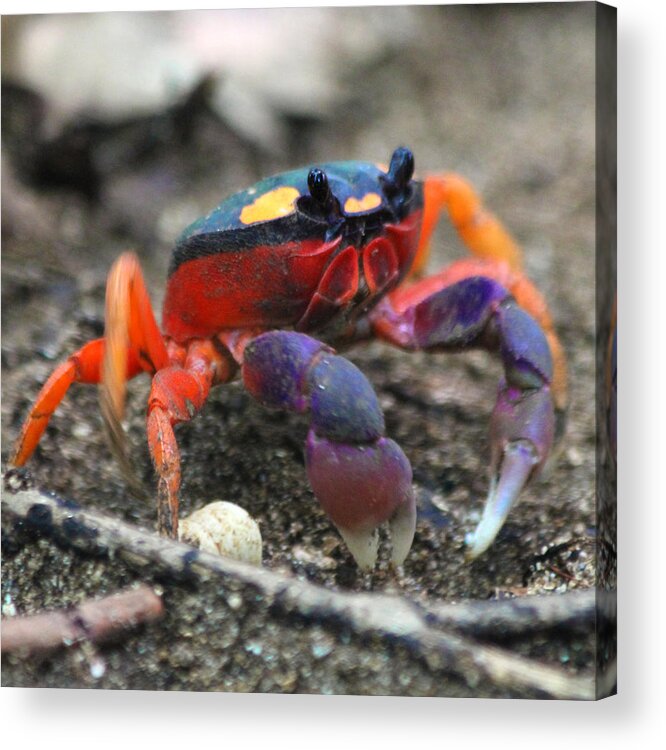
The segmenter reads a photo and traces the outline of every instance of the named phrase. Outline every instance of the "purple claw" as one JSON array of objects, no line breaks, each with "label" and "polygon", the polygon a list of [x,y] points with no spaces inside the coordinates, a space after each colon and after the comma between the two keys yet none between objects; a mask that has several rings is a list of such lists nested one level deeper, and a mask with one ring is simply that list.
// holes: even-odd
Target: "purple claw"
[{"label": "purple claw", "polygon": [[411,466],[399,446],[385,437],[384,417],[377,397],[367,379],[355,365],[334,353],[330,348],[304,334],[291,331],[271,331],[256,337],[246,346],[242,368],[244,384],[254,397],[268,407],[311,412],[311,426],[306,445],[306,469],[315,495],[342,536],[360,567],[372,568],[376,562],[378,545],[377,527],[388,520],[393,543],[392,561],[397,565],[401,565],[408,553],[414,536],[416,515]]},{"label": "purple claw", "polygon": [[552,447],[555,421],[550,386],[553,376],[553,363],[549,344],[537,321],[524,310],[501,284],[489,277],[470,276],[455,283],[436,289],[424,299],[415,294],[415,303],[397,312],[388,301],[380,304],[370,316],[380,335],[404,348],[431,351],[460,351],[468,348],[481,347],[499,354],[503,364],[505,380],[501,382],[491,425],[491,486],[481,520],[476,530],[467,536],[468,558],[476,558],[490,546],[523,488],[541,470]]},{"label": "purple claw", "polygon": [[491,424],[492,457],[491,462],[491,484],[481,520],[475,530],[466,537],[467,550],[466,555],[469,559],[474,559],[480,555],[491,545],[523,488],[542,468],[552,447],[554,432],[554,411],[549,389],[545,387],[535,391],[528,392],[503,384],[500,388]]},{"label": "purple claw", "polygon": [[416,519],[415,500],[412,485],[412,471],[408,460],[398,445],[390,439],[382,437],[371,443],[354,445],[339,443],[320,436],[310,429],[306,446],[306,468],[313,491],[325,511],[344,539],[359,566],[371,570],[377,559],[377,527],[389,520],[393,545],[392,560],[396,565],[402,564],[411,546],[414,534]]}]

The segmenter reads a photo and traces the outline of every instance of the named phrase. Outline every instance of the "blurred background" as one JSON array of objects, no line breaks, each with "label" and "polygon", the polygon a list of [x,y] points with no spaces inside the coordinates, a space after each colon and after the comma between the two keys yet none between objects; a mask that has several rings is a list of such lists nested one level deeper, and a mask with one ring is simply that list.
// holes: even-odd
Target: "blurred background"
[{"label": "blurred background", "polygon": [[[56,362],[103,330],[104,283],[111,262],[127,247],[138,251],[156,311],[160,309],[170,252],[181,229],[232,193],[273,172],[340,158],[387,162],[396,145],[410,146],[419,172],[455,170],[470,179],[524,247],[527,273],[545,293],[570,360],[571,404],[566,439],[549,475],[525,494],[488,554],[472,566],[462,563],[463,538],[477,523],[487,488],[487,426],[501,368],[484,352],[432,356],[404,354],[379,343],[349,353],[375,385],[386,414],[388,433],[400,442],[413,465],[420,512],[416,543],[398,587],[413,599],[510,596],[590,587],[595,573],[594,423],[595,41],[594,3],[518,5],[295,9],[21,16],[2,18],[2,453],[3,461],[34,396]],[[335,587],[361,591],[365,586],[311,495],[303,473],[302,442],[308,424],[301,417],[267,414],[234,385],[217,391],[201,416],[178,432],[183,455],[183,514],[213,499],[234,499],[258,518],[265,541],[265,565]],[[49,428],[30,466],[38,484],[148,526],[154,522],[154,507],[132,501],[104,442],[95,389],[73,388]],[[132,383],[127,422],[139,472],[148,487],[153,483],[143,424],[148,383]],[[431,270],[466,252],[444,219],[432,247]],[[571,659],[552,658],[572,669],[585,668],[594,657],[588,647]],[[373,588],[395,586],[379,569]]]}]

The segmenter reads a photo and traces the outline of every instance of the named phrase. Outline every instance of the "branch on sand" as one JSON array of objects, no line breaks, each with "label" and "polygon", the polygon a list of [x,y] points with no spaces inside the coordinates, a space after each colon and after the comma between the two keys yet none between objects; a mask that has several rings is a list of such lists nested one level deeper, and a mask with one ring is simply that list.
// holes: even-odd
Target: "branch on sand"
[{"label": "branch on sand", "polygon": [[44,654],[62,647],[81,643],[87,641],[96,644],[110,640],[141,624],[151,622],[162,617],[164,609],[161,598],[148,585],[140,585],[100,599],[86,601],[74,608],[49,611],[27,616],[4,618],[1,624],[1,652],[22,655]]}]

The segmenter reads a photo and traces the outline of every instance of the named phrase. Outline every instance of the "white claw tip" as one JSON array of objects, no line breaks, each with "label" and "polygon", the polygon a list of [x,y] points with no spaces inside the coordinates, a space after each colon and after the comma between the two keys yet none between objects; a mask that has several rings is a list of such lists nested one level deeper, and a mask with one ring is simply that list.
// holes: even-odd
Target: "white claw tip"
[{"label": "white claw tip", "polygon": [[404,562],[411,548],[415,532],[416,522],[416,508],[414,499],[412,494],[411,498],[399,506],[394,515],[389,520],[389,526],[391,535],[392,549],[392,555],[391,559],[394,565],[399,566]]},{"label": "white claw tip", "polygon": [[493,478],[481,519],[474,532],[467,534],[465,541],[467,546],[466,559],[472,560],[478,557],[490,547],[504,523],[511,508],[517,500],[522,489],[527,483],[538,460],[533,449],[524,445],[520,440],[508,445],[505,449],[499,478]]},{"label": "white claw tip", "polygon": [[338,527],[338,530],[359,567],[364,570],[371,570],[375,565],[377,559],[378,549],[378,533],[376,528],[368,530],[354,531]]},{"label": "white claw tip", "polygon": [[467,533],[465,537],[465,543],[467,548],[465,551],[465,558],[469,561],[473,561],[486,551],[493,541],[502,523],[499,523],[495,529],[483,528],[481,523],[474,532]]},{"label": "white claw tip", "polygon": [[466,534],[465,539],[466,548],[465,556],[467,560],[472,561],[484,553],[492,544],[503,525],[511,505],[512,504],[497,502],[503,499],[499,494],[497,483],[492,482],[481,520],[474,531]]}]

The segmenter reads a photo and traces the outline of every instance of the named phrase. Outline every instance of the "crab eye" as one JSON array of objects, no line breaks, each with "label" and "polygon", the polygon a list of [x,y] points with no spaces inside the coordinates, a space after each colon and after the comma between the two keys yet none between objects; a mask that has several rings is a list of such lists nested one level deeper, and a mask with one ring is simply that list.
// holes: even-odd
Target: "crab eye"
[{"label": "crab eye", "polygon": [[326,173],[322,170],[317,168],[312,168],[308,175],[308,188],[313,199],[322,206],[326,206],[330,199],[331,193]]},{"label": "crab eye", "polygon": [[389,170],[387,176],[388,182],[392,184],[398,190],[403,189],[408,184],[412,177],[414,172],[414,158],[412,153],[408,148],[402,147],[398,147],[394,152],[391,159]]}]

